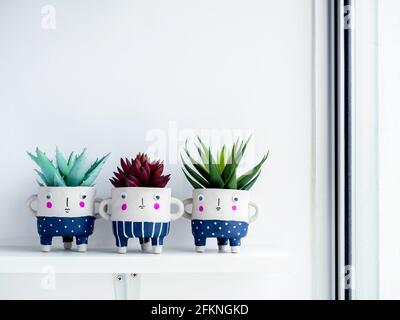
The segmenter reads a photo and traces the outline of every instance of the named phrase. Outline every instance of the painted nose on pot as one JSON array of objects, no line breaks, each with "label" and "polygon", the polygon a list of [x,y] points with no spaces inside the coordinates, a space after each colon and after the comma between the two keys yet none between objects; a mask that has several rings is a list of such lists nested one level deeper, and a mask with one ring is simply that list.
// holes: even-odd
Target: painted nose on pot
[{"label": "painted nose on pot", "polygon": [[219,211],[221,210],[220,201],[221,203],[220,198],[218,198],[218,203],[216,208],[218,212]]},{"label": "painted nose on pot", "polygon": [[144,200],[142,196],[141,201],[141,205],[139,205],[139,208],[143,209],[144,207],[145,209]]}]

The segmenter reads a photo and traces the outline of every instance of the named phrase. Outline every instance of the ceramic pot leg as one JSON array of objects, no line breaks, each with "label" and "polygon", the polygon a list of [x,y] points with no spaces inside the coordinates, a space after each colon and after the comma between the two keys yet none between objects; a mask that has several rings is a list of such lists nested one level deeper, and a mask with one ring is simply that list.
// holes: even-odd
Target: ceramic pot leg
[{"label": "ceramic pot leg", "polygon": [[238,246],[232,246],[231,249],[231,253],[240,253],[240,248],[242,247]]},{"label": "ceramic pot leg", "polygon": [[87,244],[81,244],[77,246],[78,252],[86,252],[87,250]]},{"label": "ceramic pot leg", "polygon": [[50,236],[42,236],[44,235],[40,236],[41,251],[44,252],[49,252],[51,248],[52,241],[52,237]]},{"label": "ceramic pot leg", "polygon": [[151,238],[139,238],[139,243],[140,241],[142,251],[146,252],[150,251],[151,246],[150,239]]},{"label": "ceramic pot leg", "polygon": [[118,249],[118,253],[119,253],[123,254],[127,252],[127,247],[129,238],[118,236],[116,242]]},{"label": "ceramic pot leg", "polygon": [[205,251],[206,239],[206,238],[195,237],[195,241],[196,251],[201,253]]},{"label": "ceramic pot leg", "polygon": [[51,248],[51,245],[41,245],[41,251],[44,252],[50,252]]},{"label": "ceramic pot leg", "polygon": [[228,239],[224,238],[217,238],[218,248],[220,252],[225,252],[228,246]]},{"label": "ceramic pot leg", "polygon": [[155,246],[152,246],[152,252],[155,254],[161,254],[162,252],[162,250],[163,246],[159,245]]},{"label": "ceramic pot leg", "polygon": [[152,248],[153,253],[158,254],[160,254],[162,252],[163,242],[164,237],[157,237],[155,238],[151,238],[151,242]]},{"label": "ceramic pot leg", "polygon": [[63,239],[64,249],[66,250],[70,250],[72,247],[73,237],[71,236],[64,236]]},{"label": "ceramic pot leg", "polygon": [[127,251],[127,247],[118,247],[117,250],[117,252],[121,254],[125,254]]},{"label": "ceramic pot leg", "polygon": [[77,238],[76,236],[76,241],[78,249],[78,252],[85,252],[87,251],[88,237],[86,236],[78,236]]},{"label": "ceramic pot leg", "polygon": [[240,238],[231,238],[230,240],[229,238],[229,242],[231,247],[231,252],[234,253],[238,253],[240,252],[241,240]]}]

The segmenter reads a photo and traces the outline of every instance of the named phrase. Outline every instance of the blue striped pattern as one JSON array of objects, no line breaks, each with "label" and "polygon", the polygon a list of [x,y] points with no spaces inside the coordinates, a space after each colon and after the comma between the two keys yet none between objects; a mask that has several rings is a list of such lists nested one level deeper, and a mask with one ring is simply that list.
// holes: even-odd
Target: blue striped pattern
[{"label": "blue striped pattern", "polygon": [[153,245],[163,245],[163,241],[164,237],[168,235],[170,227],[170,222],[142,222],[120,221],[113,221],[112,223],[114,236],[115,235],[117,247],[123,247],[127,246],[128,238],[139,238],[140,243],[147,242],[151,239]]}]

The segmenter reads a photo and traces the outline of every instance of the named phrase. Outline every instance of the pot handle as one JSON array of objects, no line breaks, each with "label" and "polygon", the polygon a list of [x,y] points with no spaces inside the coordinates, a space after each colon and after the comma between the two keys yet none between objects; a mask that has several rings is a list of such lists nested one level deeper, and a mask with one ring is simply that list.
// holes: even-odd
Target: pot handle
[{"label": "pot handle", "polygon": [[[96,204],[100,204],[103,200],[102,198],[95,198],[94,202],[95,206]],[[98,213],[94,212],[94,217],[97,219],[101,218],[100,217],[100,213],[96,212]]]},{"label": "pot handle", "polygon": [[99,206],[99,215],[106,220],[110,220],[111,214],[107,212],[110,204],[111,202],[111,198],[106,199],[102,200]]},{"label": "pot handle", "polygon": [[255,213],[252,215],[249,214],[249,222],[252,223],[256,221],[258,217],[259,213],[259,208],[257,204],[253,202],[249,202],[249,213],[250,211],[250,207],[253,207],[255,209]]},{"label": "pot handle", "polygon": [[37,215],[37,210],[34,210],[31,206],[34,201],[37,201],[38,197],[38,196],[39,195],[35,194],[33,195],[32,195],[27,199],[26,204],[28,208],[33,215],[34,216],[36,217]]},{"label": "pot handle", "polygon": [[190,220],[192,219],[192,213],[187,211],[186,210],[186,206],[192,204],[193,204],[193,198],[188,198],[183,201],[184,211],[183,217]]},{"label": "pot handle", "polygon": [[171,213],[171,221],[177,220],[178,219],[183,215],[184,211],[184,206],[181,200],[172,197],[171,200],[171,204],[175,204],[178,208],[178,211],[175,213]]}]

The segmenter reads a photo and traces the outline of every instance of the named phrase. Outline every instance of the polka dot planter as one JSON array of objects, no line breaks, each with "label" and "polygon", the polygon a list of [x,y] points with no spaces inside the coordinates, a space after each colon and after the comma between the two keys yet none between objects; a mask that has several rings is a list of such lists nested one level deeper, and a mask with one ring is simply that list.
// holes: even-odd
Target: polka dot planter
[{"label": "polka dot planter", "polygon": [[[79,253],[87,251],[88,238],[93,233],[95,220],[94,207],[95,203],[101,201],[101,199],[95,199],[96,190],[92,187],[40,187],[38,193],[30,197],[27,202],[28,207],[32,213],[37,219],[37,227],[42,251],[46,252],[50,251],[52,241],[54,237],[62,237],[65,249],[71,249],[73,240],[75,237]],[[33,202],[37,202],[37,209],[32,208]]]},{"label": "polka dot planter", "polygon": [[[151,245],[153,253],[161,253],[165,237],[168,235],[170,228],[170,222],[181,217],[184,211],[183,203],[179,200],[171,197],[171,189],[167,188],[128,187],[124,188],[114,188],[112,191],[112,197],[102,201],[99,208],[100,214],[103,218],[112,221],[112,229],[116,240],[116,244],[119,253],[126,253],[129,238],[138,238],[143,251],[148,251]],[[178,208],[177,213],[171,213],[171,204],[175,204]]]},{"label": "polka dot planter", "polygon": [[[258,208],[256,204],[249,201],[249,191],[242,190],[214,189],[194,189],[192,198],[184,200],[184,206],[192,205],[192,212],[185,211],[184,217],[190,219],[192,231],[197,252],[204,252],[207,238],[216,238],[219,250],[224,251],[229,244],[232,253],[238,253],[241,245],[241,239],[247,235],[250,223],[254,222],[258,215]],[[251,208],[255,210],[251,215]]]}]

